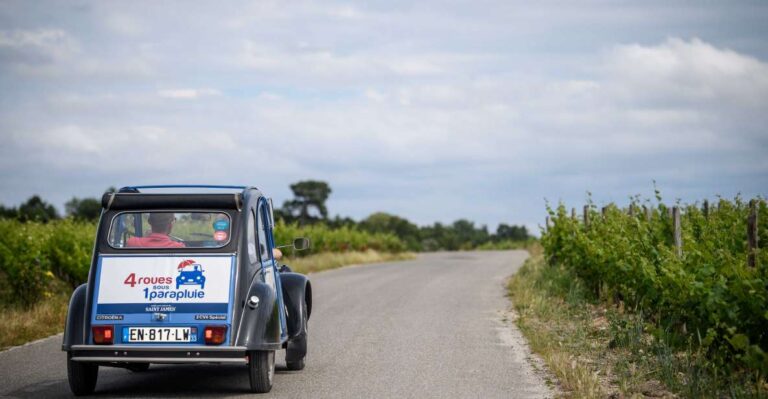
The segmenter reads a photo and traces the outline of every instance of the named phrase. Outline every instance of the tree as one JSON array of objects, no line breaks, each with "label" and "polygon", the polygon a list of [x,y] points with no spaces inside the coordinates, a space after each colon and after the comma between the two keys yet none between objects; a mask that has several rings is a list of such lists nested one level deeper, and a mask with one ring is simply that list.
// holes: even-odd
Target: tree
[{"label": "tree", "polygon": [[14,207],[10,207],[6,208],[5,206],[1,205],[0,206],[0,218],[9,219],[14,219],[18,218],[18,212],[16,208]]},{"label": "tree", "polygon": [[18,208],[18,216],[21,221],[28,221],[47,222],[59,218],[58,214],[54,206],[43,201],[38,195],[35,195],[30,198]]},{"label": "tree", "polygon": [[475,228],[474,224],[475,223],[465,219],[461,219],[454,222],[452,226],[458,241],[459,248],[464,249],[469,249],[488,241],[488,234],[487,227],[483,226],[480,228]]},{"label": "tree", "polygon": [[515,225],[500,224],[497,228],[495,240],[500,241],[506,240],[519,241],[523,241],[529,239],[530,235],[528,234],[527,229],[524,225],[519,226]]},{"label": "tree", "polygon": [[101,213],[101,202],[94,198],[89,198],[79,199],[74,196],[71,200],[65,203],[65,214],[76,219],[87,220],[97,220]]},{"label": "tree", "polygon": [[422,241],[422,247],[426,250],[459,250],[459,243],[454,230],[451,226],[443,226],[440,222],[436,222],[433,226],[427,226],[420,228],[420,234]]},{"label": "tree", "polygon": [[382,212],[376,212],[360,222],[360,227],[365,230],[375,233],[391,233],[395,235],[400,239],[405,242],[409,250],[417,251],[421,249],[420,242],[421,238],[418,226],[405,219],[398,216]]},{"label": "tree", "polygon": [[[294,195],[294,199],[285,202],[282,211],[283,216],[293,220],[297,220],[302,225],[319,220],[326,220],[328,216],[328,212],[325,203],[332,191],[330,187],[326,182],[310,180],[293,183],[290,187]],[[311,209],[315,210],[319,213],[319,217],[310,214]]]}]

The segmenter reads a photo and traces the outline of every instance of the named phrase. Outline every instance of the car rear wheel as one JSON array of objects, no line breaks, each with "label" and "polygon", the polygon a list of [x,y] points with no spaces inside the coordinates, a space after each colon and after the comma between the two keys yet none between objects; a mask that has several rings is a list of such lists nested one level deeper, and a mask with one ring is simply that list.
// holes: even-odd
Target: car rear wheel
[{"label": "car rear wheel", "polygon": [[271,390],[275,371],[275,351],[249,351],[249,362],[248,366],[249,370],[250,386],[252,392],[257,393],[266,393]]},{"label": "car rear wheel", "polygon": [[304,369],[305,365],[305,359],[303,358],[297,361],[288,361],[286,362],[286,366],[288,370],[296,371]]},{"label": "car rear wheel", "polygon": [[86,395],[90,394],[94,392],[98,376],[98,365],[92,363],[78,362],[71,360],[71,354],[68,354],[67,364],[68,378],[70,388],[73,394],[77,396]]}]

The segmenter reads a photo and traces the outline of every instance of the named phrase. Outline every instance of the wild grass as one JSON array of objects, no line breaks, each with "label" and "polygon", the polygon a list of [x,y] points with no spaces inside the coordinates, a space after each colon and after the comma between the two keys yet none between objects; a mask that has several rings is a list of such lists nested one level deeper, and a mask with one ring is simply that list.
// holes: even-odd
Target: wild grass
[{"label": "wild grass", "polygon": [[567,301],[579,302],[579,286],[574,286],[572,290],[563,292],[563,282],[561,276],[546,272],[542,256],[538,254],[531,257],[509,282],[509,294],[512,300],[517,317],[517,324],[527,339],[532,350],[540,355],[550,370],[557,377],[560,389],[566,397],[593,398],[605,397],[606,391],[600,382],[599,367],[594,366],[594,359],[584,357],[598,349],[605,339],[597,336],[587,338],[586,334],[590,331],[591,313],[585,308],[568,304]]},{"label": "wild grass", "polygon": [[480,245],[475,248],[477,250],[510,250],[525,249],[530,250],[534,246],[539,245],[538,239],[533,238],[525,240],[506,240],[494,242],[495,241],[490,241]]},{"label": "wild grass", "polygon": [[28,308],[17,305],[5,305],[0,308],[0,315],[2,322],[0,326],[0,350],[4,350],[10,347],[19,345],[59,333],[63,330],[69,299],[68,291],[65,286],[64,291],[54,295]]}]

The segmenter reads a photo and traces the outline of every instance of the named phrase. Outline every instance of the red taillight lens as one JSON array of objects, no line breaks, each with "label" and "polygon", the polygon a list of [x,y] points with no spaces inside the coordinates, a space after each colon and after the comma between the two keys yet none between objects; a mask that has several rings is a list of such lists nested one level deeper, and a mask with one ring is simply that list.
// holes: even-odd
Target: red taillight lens
[{"label": "red taillight lens", "polygon": [[94,344],[101,345],[109,345],[113,344],[114,336],[114,330],[113,326],[109,325],[109,326],[92,326],[93,340]]},{"label": "red taillight lens", "polygon": [[204,330],[204,337],[206,345],[217,345],[221,344],[225,341],[227,328],[226,326],[206,326]]}]

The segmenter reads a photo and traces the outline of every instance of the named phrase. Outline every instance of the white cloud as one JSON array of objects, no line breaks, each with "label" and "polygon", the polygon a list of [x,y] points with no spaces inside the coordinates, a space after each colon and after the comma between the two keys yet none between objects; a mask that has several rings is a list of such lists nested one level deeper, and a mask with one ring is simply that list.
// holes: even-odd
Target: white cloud
[{"label": "white cloud", "polygon": [[347,19],[352,19],[360,17],[361,15],[360,11],[355,8],[351,6],[341,6],[337,7],[334,7],[329,10],[328,14],[335,17]]},{"label": "white cloud", "polygon": [[103,20],[106,27],[110,30],[119,34],[129,36],[138,36],[146,32],[146,30],[144,26],[138,19],[126,14],[116,14],[107,15]]},{"label": "white cloud", "polygon": [[144,125],[101,127],[74,125],[66,125],[49,129],[36,134],[22,132],[13,134],[8,144],[27,154],[28,160],[33,162],[43,169],[59,168],[72,171],[81,170],[89,173],[88,169],[97,167],[100,172],[122,173],[128,171],[137,174],[156,173],[161,172],[178,176],[178,172],[189,171],[182,165],[193,165],[197,172],[216,170],[220,172],[226,165],[218,155],[228,153],[236,150],[235,140],[225,132],[215,132],[190,128],[182,131],[161,126]]},{"label": "white cloud", "polygon": [[369,89],[366,89],[364,94],[367,99],[378,102],[384,101],[387,98],[386,95],[377,90],[372,88],[367,88]]},{"label": "white cloud", "polygon": [[442,72],[442,68],[441,67],[426,59],[420,59],[417,57],[410,57],[410,58],[388,62],[388,67],[397,74],[404,75],[430,75]]},{"label": "white cloud", "polygon": [[0,57],[4,58],[13,63],[29,65],[46,64],[71,57],[79,51],[79,45],[68,33],[60,29],[39,29],[37,30],[22,30],[0,31]]},{"label": "white cloud", "polygon": [[0,32],[0,47],[11,47],[15,48],[36,47],[42,47],[51,49],[62,43],[70,40],[68,35],[64,31],[56,29],[42,29],[40,30],[26,30],[6,31]]},{"label": "white cloud", "polygon": [[469,57],[447,53],[411,54],[404,54],[387,51],[383,52],[366,49],[350,52],[340,52],[327,48],[309,45],[305,42],[299,42],[294,46],[279,46],[255,40],[248,40],[244,42],[235,65],[261,73],[283,84],[300,82],[304,84],[308,83],[314,86],[326,87],[331,85],[356,86],[372,81],[392,81],[396,79],[430,77],[444,75],[466,61]]},{"label": "white cloud", "polygon": [[764,107],[768,100],[768,64],[757,59],[728,49],[721,49],[695,38],[688,41],[678,38],[671,38],[656,46],[629,45],[617,46],[608,58],[607,72],[612,79],[618,94],[625,99],[641,99],[647,101],[716,102],[727,105]]},{"label": "white cloud", "polygon": [[184,89],[171,89],[159,90],[158,93],[159,96],[165,98],[187,100],[196,99],[200,98],[204,96],[216,96],[221,94],[221,92],[217,90],[213,89],[191,89],[188,88]]},{"label": "white cloud", "polygon": [[116,49],[120,56],[110,60],[102,54],[89,54],[74,34],[62,29],[39,29],[37,30],[24,30],[0,31],[0,68],[6,65],[10,66],[15,75],[27,79],[44,79],[61,80],[69,84],[78,83],[82,80],[94,81],[98,79],[131,79],[150,76],[154,71],[141,51],[127,53],[122,49]]}]

